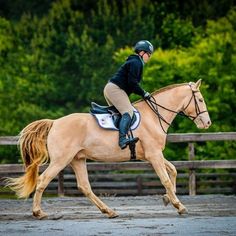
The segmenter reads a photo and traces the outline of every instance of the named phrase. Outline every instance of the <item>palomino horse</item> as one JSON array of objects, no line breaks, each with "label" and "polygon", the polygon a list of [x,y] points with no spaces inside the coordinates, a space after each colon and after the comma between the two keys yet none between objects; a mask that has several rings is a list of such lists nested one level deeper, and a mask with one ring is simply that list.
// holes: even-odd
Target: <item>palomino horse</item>
[{"label": "palomino horse", "polygon": [[[16,192],[19,197],[26,198],[35,190],[33,202],[33,215],[39,219],[43,218],[47,216],[41,209],[41,200],[43,192],[53,178],[68,165],[72,167],[76,176],[78,188],[100,209],[102,213],[106,213],[110,218],[117,217],[117,213],[111,209],[105,204],[92,192],[88,178],[86,163],[86,159],[108,162],[115,162],[128,161],[130,157],[129,149],[121,150],[118,145],[118,131],[111,131],[100,128],[91,114],[81,113],[76,113],[54,120],[45,119],[36,121],[30,124],[22,130],[19,141],[22,158],[25,166],[25,174],[18,178],[8,179],[8,185]],[[151,110],[147,102],[141,100],[133,104],[138,109],[142,118],[139,127],[134,131],[134,135],[139,137],[140,141],[136,145],[136,153],[137,159],[150,162],[165,188],[166,192],[163,199],[165,204],[172,203],[175,208],[177,208],[179,214],[188,213],[185,207],[176,196],[176,180],[177,172],[175,167],[168,161],[164,157],[162,151],[164,149],[166,141],[166,131],[178,112],[181,112],[194,121],[198,128],[208,128],[211,123],[203,97],[199,89],[201,82],[200,80],[195,83],[186,83],[168,86],[157,91],[152,94],[155,103],[152,103]],[[38,170],[40,165],[47,162],[50,158],[50,163],[45,171],[38,177]]]}]

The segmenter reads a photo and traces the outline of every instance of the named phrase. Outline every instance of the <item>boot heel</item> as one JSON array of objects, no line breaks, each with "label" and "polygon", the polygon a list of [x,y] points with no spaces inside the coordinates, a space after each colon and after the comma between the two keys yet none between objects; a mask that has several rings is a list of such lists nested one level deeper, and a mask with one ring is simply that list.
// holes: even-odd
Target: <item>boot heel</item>
[{"label": "boot heel", "polygon": [[139,138],[137,137],[134,138],[129,141],[132,143],[137,143],[139,140]]},{"label": "boot heel", "polygon": [[120,146],[121,149],[123,150],[129,145],[127,144],[122,145],[124,146]]},{"label": "boot heel", "polygon": [[126,139],[126,141],[122,143],[119,143],[119,145],[122,150],[126,148],[130,143],[130,140]]}]

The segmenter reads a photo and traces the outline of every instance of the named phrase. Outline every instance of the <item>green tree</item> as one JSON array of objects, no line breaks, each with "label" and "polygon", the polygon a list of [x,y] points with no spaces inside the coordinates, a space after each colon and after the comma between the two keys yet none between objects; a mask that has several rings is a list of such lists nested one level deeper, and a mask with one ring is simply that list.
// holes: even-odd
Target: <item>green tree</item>
[{"label": "green tree", "polygon": [[[235,119],[233,115],[235,95],[235,46],[236,12],[233,8],[228,15],[219,19],[218,15],[223,16],[234,4],[227,0],[219,1],[225,6],[220,8],[209,1],[194,2],[150,0],[113,1],[101,0],[87,0],[82,2],[71,0],[49,1],[43,1],[40,8],[34,0],[29,3],[18,1],[9,3],[3,0],[0,23],[0,135],[16,135],[25,126],[32,121],[43,118],[56,118],[74,112],[88,111],[91,100],[101,103],[105,103],[102,93],[103,88],[106,82],[116,69],[132,51],[131,46],[138,40],[145,38],[153,42],[156,48],[155,54],[149,64],[145,66],[144,85],[146,90],[152,91],[168,84],[189,81],[195,81],[199,78],[203,79],[202,89],[206,99],[213,122],[212,131],[230,131],[234,130]],[[177,132],[192,132],[197,131],[188,119],[175,121],[172,131]],[[190,11],[197,4],[197,9],[204,9],[204,12]],[[230,156],[235,152],[230,146],[229,151]],[[0,157],[10,156],[0,151]],[[14,152],[10,161],[17,160]],[[201,16],[204,22],[201,24]],[[138,98],[132,97],[133,101]]]}]

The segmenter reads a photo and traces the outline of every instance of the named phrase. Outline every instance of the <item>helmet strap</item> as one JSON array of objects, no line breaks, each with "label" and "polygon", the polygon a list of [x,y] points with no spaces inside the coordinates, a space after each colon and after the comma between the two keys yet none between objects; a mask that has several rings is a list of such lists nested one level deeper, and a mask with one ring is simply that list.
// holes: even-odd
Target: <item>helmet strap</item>
[{"label": "helmet strap", "polygon": [[143,54],[142,57],[139,53],[138,55],[143,65],[145,64],[144,60],[143,59]]},{"label": "helmet strap", "polygon": [[138,54],[144,66],[145,63],[143,59],[143,57],[146,52],[144,51],[142,52],[145,52],[141,55],[140,56],[140,51]]}]

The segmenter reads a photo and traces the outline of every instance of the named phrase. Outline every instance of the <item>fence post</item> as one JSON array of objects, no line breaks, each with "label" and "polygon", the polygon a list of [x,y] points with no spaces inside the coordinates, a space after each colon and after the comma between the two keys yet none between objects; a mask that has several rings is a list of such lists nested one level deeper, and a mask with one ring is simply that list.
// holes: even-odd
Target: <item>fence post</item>
[{"label": "fence post", "polygon": [[58,177],[58,195],[59,197],[63,197],[64,195],[64,170],[63,170],[59,172]]},{"label": "fence post", "polygon": [[[190,170],[189,168],[189,195],[193,196],[196,195],[196,174],[195,169],[191,168]],[[195,160],[195,154],[194,147],[194,143],[190,143],[188,144],[189,154],[189,161],[191,161]]]},{"label": "fence post", "polygon": [[138,192],[137,193],[138,195],[142,195],[142,177],[140,176],[138,176],[136,180],[137,182],[137,188]]}]

